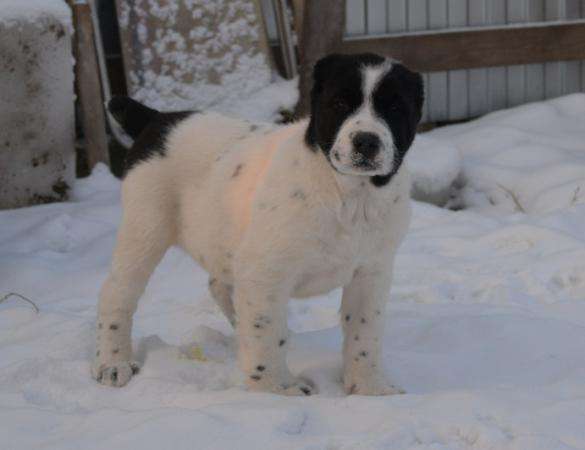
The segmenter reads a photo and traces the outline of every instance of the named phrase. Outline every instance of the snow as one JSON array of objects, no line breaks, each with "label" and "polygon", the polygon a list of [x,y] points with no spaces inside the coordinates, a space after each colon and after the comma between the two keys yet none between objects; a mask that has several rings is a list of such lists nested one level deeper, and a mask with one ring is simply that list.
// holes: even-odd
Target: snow
[{"label": "snow", "polygon": [[0,7],[0,26],[3,23],[9,26],[13,25],[17,25],[23,22],[35,22],[47,16],[53,17],[65,25],[71,26],[71,12],[67,4],[64,0],[2,0]]},{"label": "snow", "polygon": [[250,121],[271,122],[282,120],[281,111],[293,111],[298,99],[298,77],[290,80],[280,79],[260,89],[252,94],[241,96],[237,99],[232,99],[221,101],[207,109],[220,112],[231,116],[244,118]]},{"label": "snow", "polygon": [[[294,333],[289,361],[293,370],[314,379],[321,394],[306,399],[246,392],[236,367],[233,334],[207,291],[206,274],[179,249],[169,251],[154,275],[135,315],[135,353],[144,366],[140,374],[121,390],[100,386],[89,377],[89,366],[93,350],[97,292],[105,277],[120,217],[119,182],[101,165],[90,177],[76,182],[71,202],[0,212],[0,293],[17,292],[37,302],[41,312],[12,296],[0,304],[0,436],[2,449],[216,449],[220,448],[267,449],[567,450],[585,449],[585,200],[570,201],[570,187],[585,174],[580,165],[585,154],[585,94],[496,113],[471,123],[427,133],[417,139],[418,156],[445,174],[446,180],[432,174],[420,159],[414,164],[420,185],[443,187],[463,175],[466,185],[457,194],[467,208],[456,211],[414,201],[412,228],[398,254],[391,300],[386,312],[385,361],[390,378],[408,393],[390,397],[344,396],[340,384],[341,336],[338,324],[339,290],[318,299],[290,303],[290,325]],[[497,184],[506,181],[525,209],[520,212],[505,194],[485,202]],[[443,151],[450,162],[440,166]]]},{"label": "snow", "polygon": [[190,0],[183,2],[170,2],[166,0],[120,0],[119,5],[119,22],[122,33],[122,42],[127,63],[129,89],[132,97],[159,110],[178,110],[207,109],[216,104],[219,99],[233,102],[250,95],[269,85],[274,80],[259,17],[253,0]]},{"label": "snow", "polygon": [[[461,172],[455,179],[459,191],[453,193],[452,206],[492,210],[494,205],[498,211],[507,212],[517,211],[533,213],[544,213],[566,208],[585,200],[585,94],[574,94],[545,102],[524,105],[508,110],[491,113],[480,119],[469,123],[435,130],[424,136],[439,145],[455,146],[462,157]],[[442,155],[453,160],[451,153],[438,150],[433,161],[437,162]],[[417,166],[424,165],[423,160]],[[444,186],[436,186],[437,190]]]},{"label": "snow", "polygon": [[413,185],[413,197],[418,200],[443,206],[449,200],[456,182],[462,170],[462,157],[459,149],[450,143],[430,138],[424,135],[418,135],[407,155],[409,167],[412,175]]}]

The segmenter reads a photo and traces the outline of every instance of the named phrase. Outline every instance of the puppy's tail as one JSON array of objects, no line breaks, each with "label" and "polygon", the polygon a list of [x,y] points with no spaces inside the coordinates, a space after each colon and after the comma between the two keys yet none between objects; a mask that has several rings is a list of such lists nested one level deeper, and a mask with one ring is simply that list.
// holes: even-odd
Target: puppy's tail
[{"label": "puppy's tail", "polygon": [[111,99],[108,104],[108,109],[114,118],[127,134],[135,140],[149,124],[159,116],[159,111],[150,108],[126,96],[116,96]]}]

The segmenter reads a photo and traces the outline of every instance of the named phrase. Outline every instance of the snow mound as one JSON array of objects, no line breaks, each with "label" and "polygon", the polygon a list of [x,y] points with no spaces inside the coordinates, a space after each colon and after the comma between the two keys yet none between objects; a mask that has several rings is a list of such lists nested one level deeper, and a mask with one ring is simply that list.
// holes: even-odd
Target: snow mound
[{"label": "snow mound", "polygon": [[530,104],[503,111],[496,112],[469,123],[434,130],[424,135],[439,145],[455,146],[463,157],[462,186],[450,206],[481,209],[492,208],[502,211],[518,211],[526,213],[545,213],[585,202],[585,94],[575,94],[544,102]]},{"label": "snow mound", "polygon": [[414,199],[441,206],[447,203],[451,195],[453,188],[462,168],[462,159],[458,149],[447,142],[430,138],[424,135],[418,135],[415,139],[413,145],[407,154],[407,163],[412,175],[413,190],[412,195]]}]

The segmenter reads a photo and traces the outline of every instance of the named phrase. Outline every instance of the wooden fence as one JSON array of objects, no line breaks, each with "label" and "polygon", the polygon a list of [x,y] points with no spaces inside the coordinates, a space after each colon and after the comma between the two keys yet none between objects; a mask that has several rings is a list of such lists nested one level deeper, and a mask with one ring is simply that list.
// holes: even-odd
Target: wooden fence
[{"label": "wooden fence", "polygon": [[[495,110],[585,90],[585,0],[346,0],[346,38],[343,45],[346,51],[373,51],[393,56],[411,66],[424,72],[427,99],[424,121],[450,121],[474,117]],[[271,35],[272,21],[268,13],[268,28]]]}]

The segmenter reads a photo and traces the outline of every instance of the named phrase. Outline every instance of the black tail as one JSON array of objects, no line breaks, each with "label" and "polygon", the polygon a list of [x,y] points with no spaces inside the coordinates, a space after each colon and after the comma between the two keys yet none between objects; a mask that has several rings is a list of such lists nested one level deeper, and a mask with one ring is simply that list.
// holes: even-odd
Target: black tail
[{"label": "black tail", "polygon": [[139,136],[142,131],[154,120],[161,114],[156,110],[150,108],[126,96],[116,96],[111,99],[108,104],[108,110],[128,135],[135,139]]}]

